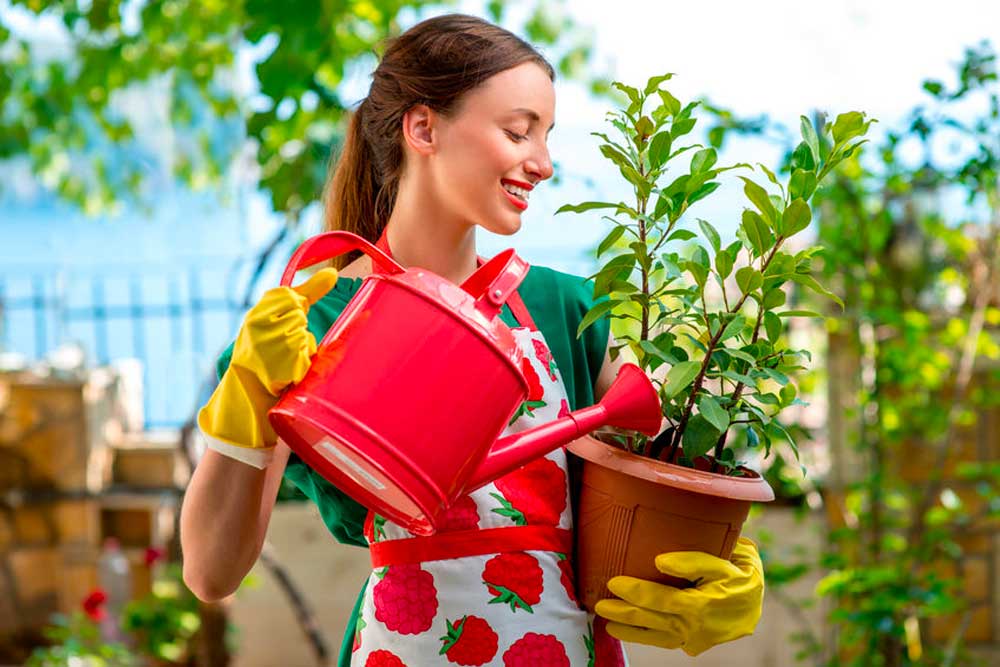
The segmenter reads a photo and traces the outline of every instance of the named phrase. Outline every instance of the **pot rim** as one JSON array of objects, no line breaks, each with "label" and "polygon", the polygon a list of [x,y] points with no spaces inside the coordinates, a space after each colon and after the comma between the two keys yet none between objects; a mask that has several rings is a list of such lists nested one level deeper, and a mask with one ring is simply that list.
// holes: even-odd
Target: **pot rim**
[{"label": "pot rim", "polygon": [[565,446],[570,452],[591,463],[634,477],[658,484],[701,494],[736,500],[767,502],[774,500],[775,493],[766,480],[757,472],[744,467],[739,468],[753,475],[749,477],[735,477],[693,469],[640,456],[600,441],[590,435],[586,435]]}]

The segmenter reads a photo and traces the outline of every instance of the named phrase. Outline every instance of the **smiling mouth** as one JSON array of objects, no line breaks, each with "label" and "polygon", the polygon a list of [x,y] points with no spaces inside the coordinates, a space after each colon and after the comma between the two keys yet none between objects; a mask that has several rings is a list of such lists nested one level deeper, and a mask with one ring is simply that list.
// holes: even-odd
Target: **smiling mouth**
[{"label": "smiling mouth", "polygon": [[523,211],[527,209],[528,205],[528,191],[506,183],[502,183],[501,188],[508,199],[514,206]]}]

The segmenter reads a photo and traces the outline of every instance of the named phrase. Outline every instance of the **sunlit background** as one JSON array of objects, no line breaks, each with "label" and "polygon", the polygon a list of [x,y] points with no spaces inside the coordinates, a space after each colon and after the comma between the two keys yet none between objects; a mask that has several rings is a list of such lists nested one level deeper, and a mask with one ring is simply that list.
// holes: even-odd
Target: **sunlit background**
[{"label": "sunlit background", "polygon": [[[611,228],[596,212],[555,214],[563,204],[634,199],[631,187],[600,153],[594,132],[610,131],[605,115],[620,101],[607,87],[614,80],[641,87],[650,76],[672,72],[669,90],[682,101],[702,100],[704,112],[691,140],[719,146],[719,163],[762,163],[777,171],[799,139],[799,121],[858,109],[876,120],[861,158],[848,167],[841,191],[863,199],[849,217],[832,194],[804,237],[836,245],[824,269],[832,290],[856,301],[796,332],[814,358],[798,389],[812,404],[795,413],[807,475],[786,457],[770,478],[786,492],[785,514],[757,517],[774,584],[759,634],[693,660],[676,652],[634,649],[633,664],[926,665],[1000,664],[1000,545],[995,529],[999,413],[991,406],[988,373],[998,349],[990,328],[1000,324],[993,247],[998,215],[997,63],[991,57],[1000,42],[1000,4],[995,2],[801,1],[684,3],[575,0],[439,3],[353,1],[334,34],[353,37],[341,74],[327,64],[314,73],[341,108],[353,109],[366,94],[375,57],[356,45],[449,10],[491,17],[537,44],[558,65],[556,127],[549,140],[557,178],[534,191],[521,231],[512,238],[479,234],[482,255],[513,246],[531,262],[587,277],[600,266],[594,250]],[[97,575],[88,557],[51,544],[66,523],[96,545],[111,534],[126,542],[135,590],[152,590],[173,564],[171,523],[191,447],[186,427],[214,384],[214,360],[235,334],[243,311],[276,282],[293,247],[320,229],[319,184],[344,127],[315,92],[290,87],[282,100],[266,94],[294,63],[271,59],[283,36],[320,34],[302,23],[307,3],[204,3],[205,15],[254,14],[266,32],[249,40],[232,17],[220,20],[229,37],[194,46],[216,26],[190,19],[195,2],[0,2],[0,410],[0,448],[15,446],[25,420],[78,399],[16,396],[25,376],[86,385],[78,406],[89,416],[57,438],[128,442],[133,460],[82,474],[77,505],[34,528],[16,476],[3,473],[3,512],[22,515],[0,534],[7,602],[0,602],[0,633],[8,637],[0,662],[23,660],[53,611],[75,612]],[[334,655],[365,565],[345,561],[310,511],[289,505],[272,528],[273,557],[305,589],[307,612],[291,604],[266,568],[230,604],[207,609],[186,598],[167,608],[170,621],[155,620],[156,602],[139,608],[136,624],[163,623],[142,639],[163,664],[226,664],[196,653],[192,633],[228,621],[233,665],[320,665],[294,613],[319,614],[325,645]],[[975,444],[951,443],[976,467],[961,483],[937,485],[934,505],[967,532],[907,564],[953,581],[880,589],[895,554],[907,551],[908,492],[928,482],[912,471],[890,472],[884,457],[920,461],[926,470],[945,460],[905,453],[918,439],[903,428],[926,411],[917,395],[951,415]],[[735,175],[692,211],[733,241],[747,200]],[[131,466],[159,492],[130,494],[95,510],[84,503]],[[132,44],[110,56],[119,66],[79,76],[87,51],[120,33]],[[874,543],[844,547],[841,534],[870,530],[871,512],[885,502],[886,516]],[[936,399],[966,373],[976,377],[952,408]],[[146,75],[141,68],[170,52],[200,56]],[[44,450],[54,477],[80,461]],[[120,14],[102,38],[96,20],[105,6]],[[920,256],[892,272],[883,261],[911,250]],[[218,90],[214,109],[195,84],[206,76]],[[58,591],[36,581],[52,571],[68,572]],[[916,117],[954,119],[922,135]],[[260,642],[261,628],[282,627],[281,641]],[[971,61],[986,75],[961,90]],[[48,62],[65,62],[70,81],[56,80]],[[152,7],[164,18],[152,32],[142,17]],[[852,550],[874,550],[873,561],[849,561]],[[961,94],[935,96],[932,81]],[[980,132],[962,133],[951,126],[963,122]],[[866,566],[870,578],[847,580]]]}]

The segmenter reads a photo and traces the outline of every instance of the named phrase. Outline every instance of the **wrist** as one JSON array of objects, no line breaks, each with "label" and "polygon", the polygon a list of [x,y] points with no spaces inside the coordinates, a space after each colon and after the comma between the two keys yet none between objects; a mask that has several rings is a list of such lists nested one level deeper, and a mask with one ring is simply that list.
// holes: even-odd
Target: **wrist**
[{"label": "wrist", "polygon": [[206,447],[218,453],[258,469],[265,469],[273,459],[275,446],[259,447],[251,447],[227,441],[216,436],[207,433],[199,427],[204,442]]}]

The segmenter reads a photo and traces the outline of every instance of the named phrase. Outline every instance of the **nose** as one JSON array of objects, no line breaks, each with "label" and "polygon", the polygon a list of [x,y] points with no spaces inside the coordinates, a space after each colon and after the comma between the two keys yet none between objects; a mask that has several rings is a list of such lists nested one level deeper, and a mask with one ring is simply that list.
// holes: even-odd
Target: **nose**
[{"label": "nose", "polygon": [[540,181],[551,178],[553,174],[553,168],[548,149],[546,145],[543,145],[534,152],[525,164],[525,171],[535,177]]}]

